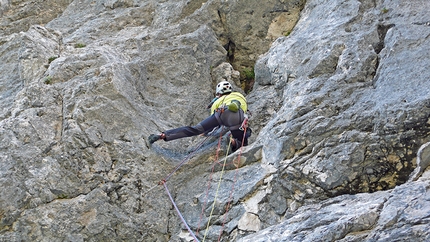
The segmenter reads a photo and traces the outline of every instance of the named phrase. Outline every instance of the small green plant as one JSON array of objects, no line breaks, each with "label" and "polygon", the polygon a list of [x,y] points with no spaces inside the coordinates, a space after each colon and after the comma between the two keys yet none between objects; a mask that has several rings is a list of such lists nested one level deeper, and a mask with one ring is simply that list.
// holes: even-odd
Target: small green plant
[{"label": "small green plant", "polygon": [[66,194],[59,194],[57,198],[60,199],[67,199],[68,197],[68,195]]},{"label": "small green plant", "polygon": [[284,35],[285,37],[289,36],[291,32],[289,31],[285,32]]},{"label": "small green plant", "polygon": [[44,80],[44,83],[47,84],[52,84],[52,77],[51,76],[47,76]]},{"label": "small green plant", "polygon": [[86,45],[82,43],[76,43],[75,46],[75,48],[82,48],[86,47]]},{"label": "small green plant", "polygon": [[255,78],[254,68],[249,68],[251,69],[245,68],[243,71],[243,75],[246,80],[254,80]]},{"label": "small green plant", "polygon": [[59,57],[55,56],[51,56],[50,58],[49,56],[48,62],[49,64],[53,61]]},{"label": "small green plant", "polygon": [[388,13],[389,10],[387,8],[383,8],[381,11],[382,14],[384,14]]}]

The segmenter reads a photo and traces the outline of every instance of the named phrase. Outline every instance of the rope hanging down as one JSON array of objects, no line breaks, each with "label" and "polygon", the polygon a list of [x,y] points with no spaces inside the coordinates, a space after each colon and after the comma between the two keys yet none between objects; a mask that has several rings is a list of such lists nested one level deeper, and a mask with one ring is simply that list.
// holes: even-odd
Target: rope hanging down
[{"label": "rope hanging down", "polygon": [[208,138],[210,136],[208,136],[186,157],[182,160],[178,166],[162,180],[159,183],[159,185],[163,185],[168,195],[170,200],[176,211],[182,222],[196,242],[200,242],[199,241],[196,236],[188,225],[187,223],[180,212],[173,198],[172,197],[170,192],[166,184],[167,180],[183,165],[187,162],[190,157],[199,149]]},{"label": "rope hanging down", "polygon": [[215,165],[218,164],[219,154],[220,149],[221,145],[222,137],[223,136],[222,132],[220,132],[220,136],[218,140],[218,145],[217,147],[215,159],[212,166],[211,171],[209,178],[207,182],[207,188],[205,194],[204,204],[203,204],[199,220],[197,228],[197,234],[199,234],[199,231],[203,216],[204,212],[205,211],[208,199],[210,187],[211,187],[212,177],[214,173]]},{"label": "rope hanging down", "polygon": [[[216,201],[220,187],[222,179],[224,172],[225,167],[227,159],[227,156],[225,156],[222,169],[218,183],[217,189],[215,195],[212,207],[207,224],[206,230],[204,236],[203,241],[205,241],[207,234],[209,230],[209,227],[210,223],[213,213],[215,207]],[[230,141],[228,146],[227,151],[230,149],[231,141]]]},{"label": "rope hanging down", "polygon": [[164,182],[162,183],[169,197],[169,198],[173,205],[178,215],[183,223],[186,227],[190,234],[191,234],[195,241],[199,242],[199,241],[195,235],[186,222],[179,210],[167,187],[166,182]]},{"label": "rope hanging down", "polygon": [[[191,153],[180,162],[180,164],[175,167],[175,169],[171,172],[163,179],[156,185],[148,190],[144,195],[145,195],[159,185],[163,185],[168,195],[170,200],[182,222],[184,224],[188,231],[196,242],[200,242],[199,241],[196,236],[186,222],[175,202],[166,184],[167,180],[181,167],[185,164],[188,160],[203,144],[209,137],[208,135]],[[209,219],[207,225],[206,231],[203,240],[204,242],[209,228],[210,222],[214,209],[216,200],[220,186],[225,167],[227,158],[226,156],[224,161],[223,166],[218,184],[218,186]],[[224,217],[223,225],[219,235],[218,242],[220,239],[225,223],[226,216],[228,212],[236,180],[237,171],[239,167],[239,165],[236,166],[236,171],[234,180],[228,203]],[[221,139],[223,138],[221,134],[218,145],[216,163],[218,160],[218,152],[220,148]],[[242,140],[242,145],[240,149],[239,157],[238,158],[238,162],[240,162],[240,158],[242,151],[244,140],[245,135]],[[246,133],[247,124],[245,122],[244,129],[244,133]],[[229,151],[231,143],[231,139],[227,149]]]},{"label": "rope hanging down", "polygon": [[[233,193],[235,188],[235,184],[237,180],[237,175],[240,164],[241,155],[243,150],[243,144],[240,148],[240,151],[237,160],[238,164],[235,165],[233,159],[233,165],[236,166],[235,173],[233,182],[225,212],[221,230],[218,239],[220,242],[221,237],[229,210],[232,199]],[[212,207],[207,224],[206,229],[204,236],[203,241],[204,242],[209,229],[210,222],[212,217],[215,206],[219,191],[227,160],[227,155],[224,160],[219,180]],[[218,145],[218,149],[216,155],[216,157],[208,183],[208,185],[206,193],[206,197],[200,218],[198,229],[200,226],[200,221],[204,212],[208,197],[208,192],[210,188],[210,184],[212,179],[213,169],[216,164],[218,164],[218,153],[222,137],[220,137]],[[240,129],[246,134],[247,124],[245,120]],[[231,141],[230,139],[228,146],[227,151],[230,150]],[[242,139],[242,145],[244,142],[245,135]]]},{"label": "rope hanging down", "polygon": [[201,223],[203,218],[203,215],[205,211],[209,195],[209,190],[211,187],[212,177],[213,173],[214,175],[215,165],[220,163],[218,163],[219,152],[221,148],[221,142],[223,134],[221,130],[218,141],[218,146],[215,155],[215,159],[213,164],[212,165],[211,171],[207,184],[205,199],[202,207],[202,211],[200,214],[199,222],[197,226],[197,234],[199,234],[200,226]]},{"label": "rope hanging down", "polygon": [[[243,150],[243,144],[240,149],[239,154],[237,159],[238,163],[236,166],[234,178],[232,186],[232,190],[231,188],[230,193],[229,199],[224,216],[222,227],[219,234],[218,241],[220,241],[222,233],[224,229],[225,224],[231,203],[235,186],[237,179],[238,169],[240,165],[240,161]],[[245,125],[243,127],[244,134],[246,134],[246,132],[248,125],[246,122]],[[244,143],[245,135],[244,136],[242,140],[242,144]]]}]

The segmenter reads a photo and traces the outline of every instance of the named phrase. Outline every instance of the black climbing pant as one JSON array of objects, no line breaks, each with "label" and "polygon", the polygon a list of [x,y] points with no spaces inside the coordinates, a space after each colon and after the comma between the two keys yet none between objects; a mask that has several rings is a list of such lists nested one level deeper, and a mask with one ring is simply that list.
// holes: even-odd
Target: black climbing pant
[{"label": "black climbing pant", "polygon": [[[232,136],[238,142],[235,148],[239,148],[242,144],[241,143],[244,135],[244,131],[239,129],[245,117],[243,111],[233,112],[227,109],[219,111],[210,116],[194,126],[185,126],[169,130],[163,132],[165,135],[164,141],[169,141],[186,137],[196,136],[197,135],[210,132],[216,127],[223,125],[229,128]],[[244,142],[244,146],[248,145],[248,136],[245,136]]]}]

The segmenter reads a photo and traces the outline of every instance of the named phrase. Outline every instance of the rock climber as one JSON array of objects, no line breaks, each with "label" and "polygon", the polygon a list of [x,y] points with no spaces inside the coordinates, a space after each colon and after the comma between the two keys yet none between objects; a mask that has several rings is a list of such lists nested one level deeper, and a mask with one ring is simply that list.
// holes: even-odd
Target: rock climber
[{"label": "rock climber", "polygon": [[212,100],[211,109],[211,116],[210,116],[194,126],[185,126],[164,131],[160,134],[151,134],[148,138],[149,143],[151,144],[161,139],[165,141],[169,141],[186,137],[196,136],[202,134],[207,134],[219,127],[224,126],[228,128],[231,134],[230,143],[232,153],[242,146],[248,146],[248,139],[251,135],[252,129],[243,127],[247,124],[247,105],[245,97],[241,93],[232,91],[232,86],[228,81],[223,81],[218,83],[216,89],[216,97]]}]

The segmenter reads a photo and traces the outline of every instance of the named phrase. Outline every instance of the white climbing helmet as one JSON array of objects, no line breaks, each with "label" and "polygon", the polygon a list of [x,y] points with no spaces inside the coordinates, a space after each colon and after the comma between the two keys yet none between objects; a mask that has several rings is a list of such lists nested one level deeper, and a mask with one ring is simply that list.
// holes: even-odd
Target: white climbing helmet
[{"label": "white climbing helmet", "polygon": [[226,81],[221,81],[223,82],[218,83],[216,89],[216,95],[220,94],[221,95],[223,94],[232,92],[232,87],[230,83]]}]

